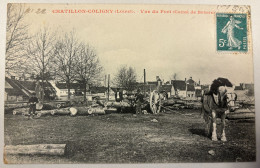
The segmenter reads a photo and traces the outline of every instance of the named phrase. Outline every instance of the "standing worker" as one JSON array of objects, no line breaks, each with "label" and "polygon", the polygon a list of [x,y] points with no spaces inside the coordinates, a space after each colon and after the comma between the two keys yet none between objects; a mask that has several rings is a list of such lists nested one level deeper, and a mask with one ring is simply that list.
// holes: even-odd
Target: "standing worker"
[{"label": "standing worker", "polygon": [[29,106],[30,104],[29,109],[29,116],[33,117],[36,113],[36,103],[38,103],[38,98],[36,97],[36,93],[32,93],[32,95],[29,100]]},{"label": "standing worker", "polygon": [[141,114],[142,112],[142,105],[144,101],[144,97],[141,93],[140,87],[139,89],[138,87],[137,92],[135,96],[136,108],[136,114]]},{"label": "standing worker", "polygon": [[122,89],[117,88],[115,95],[115,98],[116,102],[121,102],[123,99],[123,94]]}]

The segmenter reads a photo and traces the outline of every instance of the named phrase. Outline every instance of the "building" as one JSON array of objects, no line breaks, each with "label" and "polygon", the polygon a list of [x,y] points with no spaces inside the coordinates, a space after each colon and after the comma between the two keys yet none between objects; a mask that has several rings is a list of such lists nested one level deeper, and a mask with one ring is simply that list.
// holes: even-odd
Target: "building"
[{"label": "building", "polygon": [[[56,91],[57,98],[60,99],[66,97],[68,97],[68,87],[66,83],[52,81],[50,82],[52,86]],[[83,96],[84,92],[84,86],[82,84],[76,83],[71,83],[70,86],[70,95],[73,96]],[[89,93],[89,87],[87,87],[87,93]]]},{"label": "building", "polygon": [[235,86],[235,89],[234,90],[237,95],[237,100],[240,101],[247,101],[255,98],[253,98],[254,96],[254,84],[239,83],[241,84],[239,86]]},{"label": "building", "polygon": [[195,88],[194,84],[187,84],[187,89],[186,98],[195,98]]},{"label": "building", "polygon": [[106,99],[107,97],[108,91],[107,87],[102,86],[100,87],[96,87],[98,86],[94,87],[90,87],[90,94],[93,96],[98,97],[102,99]]},{"label": "building", "polygon": [[175,90],[173,86],[174,85],[162,85],[160,89],[160,91],[163,91],[167,93],[168,97],[168,98],[174,96],[175,94]]},{"label": "building", "polygon": [[171,84],[172,84],[175,91],[175,96],[182,97],[180,98],[194,99],[198,98],[198,95],[200,98],[201,93],[201,89],[200,82],[198,82],[198,83],[193,80],[191,76],[189,80],[184,79],[186,80],[171,80]]},{"label": "building", "polygon": [[181,97],[183,98],[187,96],[186,89],[186,81],[180,80],[172,80],[171,83],[173,85],[175,92],[175,96]]},{"label": "building", "polygon": [[40,99],[41,99],[43,95],[45,100],[51,100],[55,98],[56,94],[55,90],[51,85],[49,82],[44,82],[44,89],[42,89],[41,82],[37,81],[27,80],[20,80],[22,79],[17,80],[13,75],[11,78],[11,79],[7,77],[5,79],[5,101],[27,101],[32,94],[32,93],[36,93],[36,96]]},{"label": "building", "polygon": [[6,101],[10,102],[23,101],[27,101],[29,98],[29,96],[23,92],[21,88],[16,84],[17,83],[13,81],[16,79],[12,78],[14,79],[10,79],[6,77],[5,78],[5,88],[4,99],[5,103]]}]

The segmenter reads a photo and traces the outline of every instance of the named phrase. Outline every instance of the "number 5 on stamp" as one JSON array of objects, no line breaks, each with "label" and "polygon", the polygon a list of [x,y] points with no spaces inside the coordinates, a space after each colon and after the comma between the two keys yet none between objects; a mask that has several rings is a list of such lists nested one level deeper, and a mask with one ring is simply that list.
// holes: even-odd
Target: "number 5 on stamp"
[{"label": "number 5 on stamp", "polygon": [[216,13],[216,18],[217,34],[216,32],[217,38],[217,51],[233,51],[246,52],[248,51],[247,30],[247,14],[240,14],[220,13]]}]

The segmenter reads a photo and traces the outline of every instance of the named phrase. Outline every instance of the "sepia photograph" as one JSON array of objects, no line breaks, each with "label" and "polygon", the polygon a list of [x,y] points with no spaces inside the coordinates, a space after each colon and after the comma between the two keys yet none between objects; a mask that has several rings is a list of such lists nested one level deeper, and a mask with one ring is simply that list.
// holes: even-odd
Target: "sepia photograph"
[{"label": "sepia photograph", "polygon": [[251,11],[251,5],[215,5],[111,4],[38,3],[6,3],[6,25],[4,79],[4,133],[3,160],[4,164],[112,164],[183,163],[219,163],[256,162],[256,147],[255,90]]}]

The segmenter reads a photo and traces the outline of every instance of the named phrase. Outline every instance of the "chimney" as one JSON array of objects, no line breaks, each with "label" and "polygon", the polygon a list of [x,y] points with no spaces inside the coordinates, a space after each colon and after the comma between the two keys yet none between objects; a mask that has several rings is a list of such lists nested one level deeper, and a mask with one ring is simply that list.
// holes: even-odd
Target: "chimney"
[{"label": "chimney", "polygon": [[107,84],[106,83],[107,79],[107,75],[105,75],[104,85],[106,88]]},{"label": "chimney", "polygon": [[156,81],[161,81],[159,77],[160,76],[156,76]]},{"label": "chimney", "polygon": [[11,76],[11,79],[14,80],[15,80],[15,76]]}]

